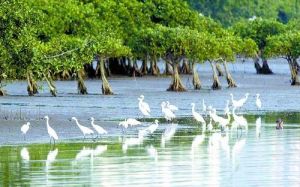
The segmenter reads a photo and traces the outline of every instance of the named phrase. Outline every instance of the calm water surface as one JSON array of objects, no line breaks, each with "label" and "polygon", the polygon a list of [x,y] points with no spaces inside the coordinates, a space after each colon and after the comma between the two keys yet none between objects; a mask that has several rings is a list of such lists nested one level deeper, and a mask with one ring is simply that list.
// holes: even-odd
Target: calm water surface
[{"label": "calm water surface", "polygon": [[47,144],[35,144],[0,147],[0,168],[1,172],[0,179],[0,186],[72,186],[76,185],[81,186],[139,186],[143,185],[150,186],[201,186],[205,185],[214,186],[298,186],[300,182],[300,129],[294,124],[286,124],[283,131],[274,130],[274,124],[267,124],[263,123],[260,132],[255,128],[255,124],[251,124],[247,133],[234,131],[221,134],[220,132],[201,134],[199,127],[188,125],[166,124],[158,129],[153,136],[147,135],[142,138],[137,137],[137,133],[128,135],[124,137],[120,136],[103,137],[103,139],[96,142],[79,140],[59,143],[54,148]]}]

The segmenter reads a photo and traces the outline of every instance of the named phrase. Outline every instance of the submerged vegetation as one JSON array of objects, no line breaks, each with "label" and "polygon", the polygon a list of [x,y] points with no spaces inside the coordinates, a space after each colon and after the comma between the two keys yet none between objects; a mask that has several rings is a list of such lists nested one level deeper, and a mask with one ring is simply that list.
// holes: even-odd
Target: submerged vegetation
[{"label": "submerged vegetation", "polygon": [[[68,0],[64,1],[52,0],[0,0],[0,97],[6,94],[3,82],[7,80],[26,79],[28,96],[32,96],[38,93],[38,81],[46,81],[52,95],[56,96],[57,92],[54,80],[59,79],[63,80],[76,78],[78,82],[78,94],[89,94],[84,82],[85,78],[102,78],[102,94],[109,95],[114,93],[106,77],[115,74],[134,76],[152,75],[157,76],[161,74],[172,75],[172,80],[167,91],[187,91],[181,80],[180,74],[193,74],[193,81],[194,89],[201,89],[200,77],[195,68],[196,63],[211,63],[213,82],[212,89],[221,89],[219,76],[223,74],[227,81],[229,87],[236,87],[237,85],[227,67],[227,63],[234,62],[236,57],[253,58],[257,73],[264,74],[272,73],[268,65],[267,58],[274,57],[284,57],[288,62],[291,72],[291,85],[300,85],[298,78],[299,37],[299,25],[297,21],[291,21],[285,25],[275,20],[258,18],[253,20],[241,21],[226,28],[212,19],[204,16],[191,8],[187,2],[179,0],[120,1],[110,0]],[[157,64],[160,60],[165,63],[165,72],[160,72]],[[137,61],[141,61],[143,65],[139,68]],[[263,66],[258,62],[261,58]]]}]

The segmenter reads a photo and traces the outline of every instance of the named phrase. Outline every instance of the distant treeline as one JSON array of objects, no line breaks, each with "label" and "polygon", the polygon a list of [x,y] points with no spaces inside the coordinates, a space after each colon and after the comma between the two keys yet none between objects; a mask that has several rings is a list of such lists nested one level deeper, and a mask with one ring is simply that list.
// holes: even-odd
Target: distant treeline
[{"label": "distant treeline", "polygon": [[276,19],[283,23],[287,23],[291,19],[300,18],[300,0],[186,0],[191,6],[191,7],[200,12],[204,15],[212,18],[218,21],[224,25],[228,26],[233,24],[244,19],[248,19],[254,16],[259,17],[266,19]]}]

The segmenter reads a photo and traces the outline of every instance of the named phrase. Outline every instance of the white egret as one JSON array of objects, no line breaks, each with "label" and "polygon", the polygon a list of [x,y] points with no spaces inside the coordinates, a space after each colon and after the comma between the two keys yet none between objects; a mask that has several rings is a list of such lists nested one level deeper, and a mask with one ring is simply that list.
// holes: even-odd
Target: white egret
[{"label": "white egret", "polygon": [[170,109],[172,111],[177,111],[178,109],[178,107],[169,103],[169,101],[166,101],[166,108]]},{"label": "white egret", "polygon": [[226,114],[230,112],[229,105],[229,100],[227,100],[226,103],[226,105],[224,109],[224,114],[226,115],[228,115]]},{"label": "white egret", "polygon": [[47,129],[48,133],[50,137],[50,145],[51,143],[51,139],[53,139],[55,145],[55,140],[58,140],[58,138],[57,134],[53,128],[49,125],[49,117],[47,116],[43,117],[46,119]]},{"label": "white egret", "polygon": [[214,112],[209,111],[209,114],[213,120],[221,126],[221,130],[223,131],[226,127],[228,124],[229,126],[230,120],[230,113],[227,113],[227,118],[224,118],[217,115],[215,110],[212,111]]},{"label": "white egret", "polygon": [[156,119],[154,123],[155,124],[150,125],[146,130],[146,131],[150,131],[148,132],[152,134],[156,129],[157,129],[159,124],[157,123],[160,122]]},{"label": "white egret", "polygon": [[238,108],[242,107],[247,100],[249,95],[249,93],[246,93],[244,98],[243,98],[239,100],[234,100],[233,98],[233,94],[231,93],[230,92],[232,104],[234,108]]},{"label": "white egret", "polygon": [[212,132],[213,128],[211,115],[210,117],[210,121],[208,125],[207,126],[207,130],[208,132]]},{"label": "white egret", "polygon": [[124,134],[125,131],[126,130],[123,130],[128,128],[128,124],[126,119],[123,121],[119,122],[119,126],[122,126],[122,131]]},{"label": "white egret", "polygon": [[20,154],[23,160],[28,161],[30,160],[30,158],[28,150],[26,147],[23,147],[20,152]]},{"label": "white egret", "polygon": [[99,125],[95,125],[94,121],[95,121],[93,117],[91,117],[91,124],[92,126],[100,136],[104,134],[107,134],[107,131],[100,126]]},{"label": "white egret", "polygon": [[262,105],[262,103],[260,99],[260,94],[256,94],[256,105],[258,109],[261,109]]},{"label": "white egret", "polygon": [[240,128],[245,128],[245,130],[248,130],[248,123],[246,119],[241,115],[242,116],[237,116],[235,113],[235,108],[233,108],[233,112],[232,112],[235,123],[236,121],[238,125]]},{"label": "white egret", "polygon": [[168,108],[166,107],[166,103],[164,102],[161,103],[162,113],[163,113],[166,120],[168,121],[172,121],[172,119],[176,118],[175,114]]},{"label": "white egret", "polygon": [[30,127],[30,122],[26,122],[28,123],[22,125],[21,129],[21,133],[22,132],[24,136],[24,141],[26,138],[26,134]]},{"label": "white egret", "polygon": [[91,137],[94,133],[94,131],[89,128],[79,124],[79,123],[76,117],[72,117],[72,121],[73,119],[76,123],[76,124],[79,128],[83,134],[84,136],[84,140],[85,138],[86,135],[91,135]]},{"label": "white egret", "polygon": [[145,117],[149,117],[150,115],[151,110],[150,109],[149,104],[143,101],[144,99],[144,95],[140,95],[139,99],[138,97],[139,103],[139,109],[143,115]]},{"label": "white egret", "polygon": [[128,125],[133,126],[141,125],[141,122],[133,118],[129,118],[126,120]]},{"label": "white egret", "polygon": [[205,120],[204,119],[201,115],[202,114],[197,113],[195,110],[195,103],[191,103],[192,109],[192,114],[194,118],[197,122],[201,122],[201,124],[205,126],[206,124]]}]

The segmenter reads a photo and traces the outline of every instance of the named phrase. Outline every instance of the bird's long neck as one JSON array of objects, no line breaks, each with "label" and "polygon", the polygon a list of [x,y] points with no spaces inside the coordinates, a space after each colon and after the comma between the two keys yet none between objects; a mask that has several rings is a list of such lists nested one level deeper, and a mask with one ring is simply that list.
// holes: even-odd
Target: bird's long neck
[{"label": "bird's long neck", "polygon": [[49,119],[47,117],[46,122],[46,124],[49,129],[50,124],[49,126]]},{"label": "bird's long neck", "polygon": [[81,126],[78,121],[79,120],[75,119],[76,124],[79,128]]},{"label": "bird's long neck", "polygon": [[233,95],[231,93],[231,99],[233,102],[234,98],[233,100]]},{"label": "bird's long neck", "polygon": [[94,125],[94,119],[92,119],[91,122],[92,125]]},{"label": "bird's long neck", "polygon": [[195,110],[195,105],[192,105],[192,111],[194,114]]},{"label": "bird's long neck", "polygon": [[236,117],[235,110],[235,108],[233,108],[232,113],[233,117]]}]

